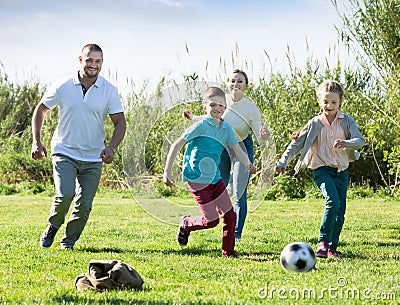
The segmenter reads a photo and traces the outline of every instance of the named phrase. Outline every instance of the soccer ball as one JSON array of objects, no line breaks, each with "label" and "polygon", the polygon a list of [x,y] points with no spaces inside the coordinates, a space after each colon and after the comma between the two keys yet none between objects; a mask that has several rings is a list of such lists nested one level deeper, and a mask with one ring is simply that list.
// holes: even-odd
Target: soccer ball
[{"label": "soccer ball", "polygon": [[303,242],[294,242],[285,246],[281,253],[280,260],[281,265],[284,270],[298,272],[307,272],[314,268],[316,263],[316,257],[314,252],[312,248],[307,244]]}]

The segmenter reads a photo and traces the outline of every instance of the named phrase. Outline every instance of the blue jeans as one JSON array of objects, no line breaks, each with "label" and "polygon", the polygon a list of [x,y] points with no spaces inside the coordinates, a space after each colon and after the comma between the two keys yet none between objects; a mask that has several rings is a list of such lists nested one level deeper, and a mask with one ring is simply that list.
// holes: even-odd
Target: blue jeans
[{"label": "blue jeans", "polygon": [[92,209],[92,203],[98,187],[102,170],[102,162],[87,162],[75,160],[62,155],[55,155],[52,157],[54,182],[56,191],[52,204],[48,222],[58,229],[63,224],[72,202],[75,198],[75,203],[68,222],[65,233],[60,243],[66,247],[73,247],[75,243],[79,238],[86,224]]},{"label": "blue jeans", "polygon": [[335,168],[324,166],[313,171],[313,178],[316,185],[326,200],[324,212],[322,219],[318,241],[330,243],[330,248],[336,249],[339,242],[339,238],[345,219],[347,191],[349,179],[348,178],[348,170],[340,172]]},{"label": "blue jeans", "polygon": [[[221,155],[221,161],[219,167],[222,179],[225,185],[228,186],[230,179],[232,179],[233,194],[236,218],[235,238],[240,240],[247,214],[247,188],[250,175],[245,170],[245,166],[236,158],[231,161],[231,158],[227,150],[224,150]],[[252,164],[254,160],[254,150],[253,141],[251,136],[249,133],[248,137],[241,142],[238,143],[247,154]],[[232,170],[232,176],[231,173],[231,168]]]}]

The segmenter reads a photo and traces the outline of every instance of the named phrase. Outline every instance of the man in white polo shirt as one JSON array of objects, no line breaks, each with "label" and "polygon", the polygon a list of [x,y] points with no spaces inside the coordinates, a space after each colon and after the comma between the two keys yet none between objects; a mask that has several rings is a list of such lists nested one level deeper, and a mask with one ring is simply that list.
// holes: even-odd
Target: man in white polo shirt
[{"label": "man in white polo shirt", "polygon": [[[65,233],[61,241],[61,249],[73,249],[74,245],[79,238],[88,220],[92,207],[92,203],[98,187],[102,170],[102,162],[109,164],[113,161],[115,150],[122,140],[126,130],[126,122],[121,101],[116,87],[99,75],[103,61],[103,52],[97,44],[88,44],[83,47],[79,59],[80,69],[72,76],[56,83],[48,89],[35,109],[32,120],[33,141],[31,154],[33,159],[42,160],[47,155],[47,151],[41,140],[41,132],[46,114],[50,110],[57,107],[59,112],[59,121],[51,142],[51,152],[56,193],[53,200],[47,227],[40,239],[40,246],[44,248],[50,247],[58,230],[63,223],[73,200],[74,206],[67,224]],[[115,128],[107,146],[105,148],[105,135],[104,124],[108,115],[111,119]]]}]

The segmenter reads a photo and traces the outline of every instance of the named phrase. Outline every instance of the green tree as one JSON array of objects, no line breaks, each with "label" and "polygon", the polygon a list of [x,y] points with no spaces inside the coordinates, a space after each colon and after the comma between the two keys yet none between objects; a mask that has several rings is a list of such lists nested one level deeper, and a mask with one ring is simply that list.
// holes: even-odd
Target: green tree
[{"label": "green tree", "polygon": [[[375,72],[379,90],[368,97],[364,96],[368,101],[375,106],[377,116],[372,116],[365,128],[368,142],[382,178],[387,187],[394,189],[399,187],[400,165],[399,149],[400,143],[398,136],[400,125],[400,77],[400,4],[398,0],[355,0],[341,1],[331,0],[343,22],[343,28],[339,30],[342,40],[357,57],[361,66],[368,70]],[[384,161],[383,165],[379,160]]]}]

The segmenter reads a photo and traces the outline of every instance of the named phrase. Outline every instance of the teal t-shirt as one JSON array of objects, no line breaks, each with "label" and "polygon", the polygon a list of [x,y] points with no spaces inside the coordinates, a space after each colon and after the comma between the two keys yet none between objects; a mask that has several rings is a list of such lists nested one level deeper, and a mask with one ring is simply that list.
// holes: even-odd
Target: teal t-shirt
[{"label": "teal t-shirt", "polygon": [[195,183],[206,184],[216,184],[221,178],[220,172],[218,167],[220,162],[220,157],[223,149],[238,143],[233,130],[229,124],[223,121],[221,126],[217,124],[210,118],[208,117],[203,120],[191,126],[184,132],[183,137],[188,143],[186,149],[183,160],[183,181],[187,181]]}]

